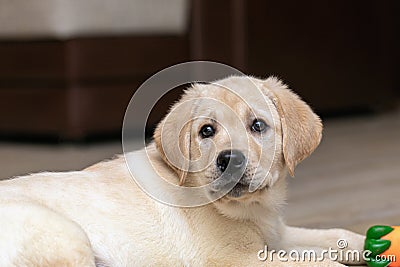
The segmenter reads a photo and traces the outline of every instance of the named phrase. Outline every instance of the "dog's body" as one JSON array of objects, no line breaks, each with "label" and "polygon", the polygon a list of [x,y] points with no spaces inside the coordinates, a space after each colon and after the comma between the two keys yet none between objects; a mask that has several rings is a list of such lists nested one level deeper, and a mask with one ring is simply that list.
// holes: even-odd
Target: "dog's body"
[{"label": "dog's body", "polygon": [[[241,186],[233,189],[225,196],[209,204],[193,208],[178,208],[161,203],[150,197],[139,188],[132,177],[123,157],[99,163],[82,171],[61,173],[43,173],[7,180],[0,183],[0,266],[242,266],[259,266],[265,264],[273,266],[286,266],[289,264],[278,260],[262,262],[258,258],[258,253],[266,245],[271,249],[297,250],[312,249],[319,251],[331,247],[335,250],[337,240],[343,238],[347,240],[350,249],[362,250],[363,237],[344,230],[309,230],[285,226],[279,212],[284,203],[287,172],[293,173],[294,166],[311,152],[319,143],[321,127],[318,119],[307,106],[296,107],[302,101],[297,98],[286,101],[280,93],[288,91],[281,83],[274,79],[262,80],[250,79],[270,90],[278,98],[268,100],[276,106],[269,115],[257,114],[257,118],[261,116],[274,130],[271,134],[265,133],[265,140],[257,135],[246,154],[250,166],[254,158],[262,159],[260,171],[254,170],[251,177],[265,176],[258,189],[251,193],[244,190],[250,186],[246,179],[251,171],[245,171],[240,181]],[[170,182],[190,186],[197,186],[213,182],[218,169],[212,164],[200,172],[190,172],[172,166],[174,154],[168,155],[174,148],[163,146],[162,133],[163,127],[169,137],[174,136],[170,131],[178,126],[176,117],[170,122],[165,118],[156,131],[155,142],[135,154],[148,156],[152,163],[154,171]],[[198,131],[205,124],[193,122],[189,145],[184,146],[189,150],[191,157],[200,157],[205,148],[204,140],[214,137],[215,148],[218,153],[227,146],[221,129],[199,141]],[[291,147],[289,131],[286,124],[297,118],[281,117],[282,110],[287,111],[289,103],[303,117],[303,110],[313,122],[299,122],[309,133],[294,140],[302,151]],[[197,88],[187,92],[181,102],[198,97],[194,92],[226,101],[238,115],[245,109],[225,94],[221,97],[214,88]],[[273,158],[270,153],[265,153],[265,161],[259,154],[255,155],[253,151],[268,148],[270,144],[258,145],[275,135],[275,144],[279,149]],[[244,85],[243,78],[232,77],[220,82],[226,86]],[[309,262],[291,262],[289,266],[310,266]],[[217,120],[229,120],[227,113],[222,118],[212,112],[210,116]],[[263,162],[271,163],[269,171],[259,175],[264,168]],[[197,111],[202,115],[203,102],[196,101]],[[338,264],[324,260],[323,265],[329,266]],[[301,139],[314,139],[300,144]],[[212,163],[216,157],[210,156],[208,160]],[[178,133],[179,141],[186,140]],[[270,123],[276,119],[278,124]],[[177,129],[186,127],[182,124]],[[187,112],[191,117],[194,113]]]}]

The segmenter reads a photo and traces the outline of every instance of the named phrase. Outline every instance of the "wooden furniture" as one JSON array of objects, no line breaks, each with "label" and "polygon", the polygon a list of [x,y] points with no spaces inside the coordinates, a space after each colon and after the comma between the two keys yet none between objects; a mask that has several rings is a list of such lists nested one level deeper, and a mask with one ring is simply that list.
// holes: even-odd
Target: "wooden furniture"
[{"label": "wooden furniture", "polygon": [[[396,100],[395,94],[400,91],[397,67],[399,58],[400,37],[399,1],[393,0],[378,2],[370,0],[340,1],[325,2],[316,0],[298,1],[228,0],[215,2],[198,0],[194,14],[200,22],[195,30],[195,58],[205,58],[223,62],[237,67],[246,73],[262,77],[275,75],[283,79],[292,89],[298,93],[319,112],[324,114],[348,112],[359,110],[376,109],[392,105]],[[223,12],[224,19],[220,20]]]},{"label": "wooden furniture", "polygon": [[[399,59],[398,15],[399,5],[397,1],[391,0],[380,3],[370,0],[322,2],[315,0],[296,2],[291,1],[235,0],[191,0],[187,32],[175,35],[150,35],[142,34],[115,36],[80,37],[63,40],[47,39],[29,41],[15,40],[0,40],[0,134],[4,136],[26,135],[49,136],[77,140],[88,136],[120,133],[124,111],[135,89],[148,77],[167,66],[190,60],[210,60],[229,64],[246,73],[259,76],[277,75],[286,82],[319,112],[326,113],[357,109],[374,108],[389,104],[395,100],[395,90],[399,85],[396,75],[396,65]],[[160,110],[154,114],[149,125],[150,129],[161,117],[170,104],[180,94],[178,90],[159,104]]]},{"label": "wooden furniture", "polygon": [[134,36],[136,37],[82,38],[64,41],[57,41],[51,40],[27,42],[0,42],[0,111],[0,131],[4,136],[12,134],[58,136],[62,139],[80,139],[90,135],[96,135],[115,134],[120,132],[125,109],[136,88],[153,73],[175,63],[188,60],[187,38],[183,36],[176,37],[166,36]]}]

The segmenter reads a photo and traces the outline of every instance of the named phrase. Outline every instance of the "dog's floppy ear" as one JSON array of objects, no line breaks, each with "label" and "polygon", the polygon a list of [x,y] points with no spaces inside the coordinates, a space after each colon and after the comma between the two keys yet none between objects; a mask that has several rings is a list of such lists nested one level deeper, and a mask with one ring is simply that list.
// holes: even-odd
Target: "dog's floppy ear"
[{"label": "dog's floppy ear", "polygon": [[320,119],[304,101],[300,99],[300,97],[287,88],[288,87],[275,77],[270,77],[264,81],[264,84],[268,90],[272,93],[271,97],[278,111],[281,121],[283,140],[283,149],[284,159],[289,171],[290,175],[294,177],[294,170],[297,164],[310,155],[320,143],[322,135],[322,124]]},{"label": "dog's floppy ear", "polygon": [[188,172],[190,160],[190,152],[192,120],[191,115],[192,105],[193,105],[192,101],[187,101],[185,102],[181,101],[172,106],[169,113],[166,116],[158,125],[155,130],[153,137],[157,148],[165,162],[178,174],[179,180],[179,185],[182,185],[185,181]]}]

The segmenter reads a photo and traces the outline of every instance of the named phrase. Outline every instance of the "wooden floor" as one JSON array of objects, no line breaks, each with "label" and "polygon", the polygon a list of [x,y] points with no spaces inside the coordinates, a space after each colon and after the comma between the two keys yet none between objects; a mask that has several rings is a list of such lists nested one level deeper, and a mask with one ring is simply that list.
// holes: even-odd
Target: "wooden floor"
[{"label": "wooden floor", "polygon": [[[377,224],[400,225],[400,111],[385,114],[337,119],[332,119],[325,122],[325,129],[322,143],[313,155],[298,167],[295,178],[289,178],[289,196],[286,217],[288,223],[293,225],[324,228],[335,227],[342,227],[362,233],[371,225]],[[80,169],[93,163],[121,152],[121,145],[117,142],[83,145],[42,145],[7,143],[2,142],[0,146],[0,179],[43,170],[69,170]],[[142,146],[139,141],[137,147]]]},{"label": "wooden floor", "polygon": [[306,160],[298,167],[296,177],[289,180],[289,198],[286,213],[287,222],[299,226],[328,228],[333,227],[343,227],[361,233],[365,233],[369,226],[377,224],[400,225],[400,112],[396,111],[389,114],[332,120],[326,122],[323,140],[320,146],[311,157]]}]

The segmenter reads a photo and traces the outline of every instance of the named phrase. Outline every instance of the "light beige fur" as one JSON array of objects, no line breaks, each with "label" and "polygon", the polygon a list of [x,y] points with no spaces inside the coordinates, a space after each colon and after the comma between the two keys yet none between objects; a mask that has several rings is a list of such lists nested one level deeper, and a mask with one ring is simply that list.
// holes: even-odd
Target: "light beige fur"
[{"label": "light beige fur", "polygon": [[[272,77],[265,80],[243,77],[229,77],[216,83],[220,85],[195,85],[186,91],[181,100],[171,109],[171,113],[159,125],[154,134],[155,141],[139,153],[148,153],[156,172],[169,181],[182,186],[196,186],[211,182],[216,172],[214,164],[211,164],[198,173],[179,169],[192,163],[182,163],[182,167],[172,163],[182,161],[173,158],[181,154],[187,159],[199,159],[198,164],[205,160],[212,162],[219,151],[229,148],[229,140],[234,138],[235,144],[248,143],[237,149],[246,150],[250,170],[244,175],[252,175],[257,179],[266,178],[258,189],[251,193],[247,192],[237,198],[226,196],[210,204],[195,208],[176,208],[158,202],[140,190],[129,172],[123,157],[99,163],[81,171],[58,173],[39,173],[0,182],[0,266],[262,266],[337,266],[341,264],[326,260],[322,262],[302,262],[260,261],[256,254],[268,244],[269,249],[302,250],[311,248],[319,251],[328,247],[337,248],[336,241],[341,238],[347,239],[350,249],[362,250],[363,236],[342,229],[312,230],[286,226],[281,217],[281,209],[285,201],[287,172],[294,176],[294,167],[313,152],[320,142],[322,129],[321,121],[303,101],[278,80]],[[223,110],[214,110],[203,97],[216,99],[227,105],[245,124],[253,120],[249,108],[238,95],[246,95],[246,99],[256,116],[265,120],[270,127],[267,133],[261,137],[249,131],[250,138],[236,134],[240,126]],[[209,151],[197,133],[204,123],[212,123],[207,119],[191,119],[202,115],[211,117],[224,124],[213,137],[213,147]],[[248,87],[255,85],[263,92],[264,98],[249,95]],[[193,101],[194,105],[187,105],[185,112],[173,113],[174,108],[186,101]],[[251,168],[259,162],[258,169]],[[266,109],[266,102],[272,109]],[[222,88],[227,87],[234,91]]]}]

